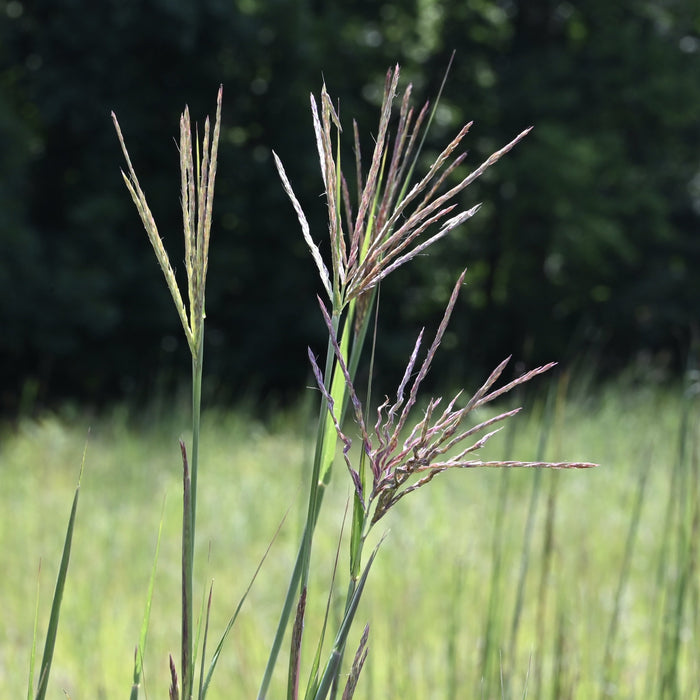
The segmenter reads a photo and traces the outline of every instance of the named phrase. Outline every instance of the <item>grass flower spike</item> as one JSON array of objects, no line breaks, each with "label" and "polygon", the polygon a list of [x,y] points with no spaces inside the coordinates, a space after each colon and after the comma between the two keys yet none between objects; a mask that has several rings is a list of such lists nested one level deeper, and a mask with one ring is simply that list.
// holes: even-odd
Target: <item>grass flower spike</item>
[{"label": "grass flower spike", "polygon": [[181,192],[189,309],[189,316],[181,295],[172,266],[150,209],[133,167],[116,115],[112,111],[112,117],[127,165],[128,174],[122,171],[122,176],[136,206],[165,278],[183,327],[192,355],[197,352],[202,339],[203,323],[205,316],[204,302],[215,178],[216,174],[222,103],[222,87],[218,91],[216,119],[212,137],[210,133],[210,120],[206,119],[202,145],[197,144],[196,159],[193,150],[189,110],[187,106],[180,118],[180,144]]}]

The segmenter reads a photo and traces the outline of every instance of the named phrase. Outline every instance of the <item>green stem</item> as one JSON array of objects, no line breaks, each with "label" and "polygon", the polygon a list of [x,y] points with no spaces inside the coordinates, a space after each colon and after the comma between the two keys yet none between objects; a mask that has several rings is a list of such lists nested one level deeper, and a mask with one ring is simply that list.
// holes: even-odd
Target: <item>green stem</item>
[{"label": "green stem", "polygon": [[191,699],[194,679],[193,636],[193,590],[197,479],[201,416],[201,394],[203,367],[203,323],[198,330],[196,351],[192,356],[192,423],[193,433],[190,465],[189,494],[185,494],[185,506],[182,517],[187,519],[189,527],[183,529],[183,566],[182,597],[183,630],[182,643],[182,700]]},{"label": "green stem", "polygon": [[[319,485],[319,476],[321,472],[321,466],[324,461],[324,453],[326,426],[327,403],[324,398],[321,403],[316,440],[316,446],[311,481],[309,489],[309,503],[306,522],[295,564],[288,587],[285,599],[268,660],[258,694],[258,700],[263,700],[266,696],[283,639],[295,602],[300,583],[305,562],[307,567],[313,532],[322,503],[325,486],[322,481]],[[329,339],[324,376],[329,377],[333,365],[333,349]]]},{"label": "green stem", "polygon": [[[305,557],[310,554],[314,531],[322,505],[325,488],[330,478],[330,467],[334,458],[337,439],[334,427],[329,415],[326,401],[322,400],[320,409],[313,467],[309,498],[309,508],[302,538],[268,660],[258,693],[258,700],[262,700],[266,697],[286,629],[295,606],[297,594],[300,588]],[[333,381],[330,392],[333,399],[341,409],[337,415],[341,425],[347,408],[348,394],[340,371],[333,371],[337,368],[331,343],[329,339],[324,374],[327,382],[337,375],[339,384]],[[372,290],[370,300],[358,332],[354,337],[349,356],[348,370],[351,378],[355,377],[364,344],[376,297],[376,290]],[[348,357],[356,306],[354,300],[349,305],[340,346],[343,351],[344,357]],[[337,324],[337,311],[332,315]]]},{"label": "green stem", "polygon": [[192,496],[191,509],[192,533],[194,537],[196,514],[196,506],[198,461],[201,415],[201,396],[203,365],[203,327],[199,332],[198,354],[192,358],[192,399],[193,421],[193,436],[191,462]]},{"label": "green stem", "polygon": [[[308,582],[309,566],[314,532],[322,504],[326,486],[330,479],[331,467],[335,454],[337,436],[324,398],[321,403],[316,440],[316,447],[309,491],[309,501],[305,526],[301,542],[266,667],[258,694],[258,700],[262,700],[266,697],[283,638],[293,609],[298,591]],[[337,406],[341,407],[339,418],[341,423],[346,409],[348,394],[346,390],[344,378],[336,360],[332,344],[329,339],[324,374],[325,380],[330,386],[329,392]],[[348,356],[351,336],[353,332],[354,303],[350,303],[346,317],[340,346],[346,361]],[[355,338],[349,362],[349,371],[352,378],[355,373],[361,352],[361,344]],[[335,310],[332,316],[335,333],[339,327],[339,314]]]}]

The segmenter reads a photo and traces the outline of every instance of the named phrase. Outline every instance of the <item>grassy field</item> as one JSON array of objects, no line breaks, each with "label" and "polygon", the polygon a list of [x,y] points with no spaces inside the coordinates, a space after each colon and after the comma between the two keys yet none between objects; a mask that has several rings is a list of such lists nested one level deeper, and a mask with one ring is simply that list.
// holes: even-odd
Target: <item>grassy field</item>
[{"label": "grassy field", "polygon": [[[562,391],[532,405],[490,443],[482,456],[584,460],[601,463],[595,471],[465,470],[439,475],[431,485],[401,501],[377,530],[389,533],[377,557],[351,639],[355,647],[365,622],[370,621],[370,650],[357,695],[368,698],[700,698],[699,585],[697,564],[700,491],[698,483],[699,407],[679,389],[618,386],[589,393]],[[0,625],[0,696],[10,698],[25,696],[40,561],[39,631],[45,630],[66,522],[88,431],[90,435],[72,556],[48,698],[114,698],[127,696],[159,524],[163,517],[163,534],[145,663],[146,697],[165,697],[169,680],[168,653],[177,654],[179,642],[181,483],[178,438],[187,436],[188,413],[154,408],[136,418],[123,409],[92,420],[74,411],[4,428],[0,445],[0,594],[4,619]],[[213,578],[212,639],[217,640],[286,511],[286,520],[226,646],[209,695],[214,698],[255,697],[303,525],[306,475],[313,447],[311,411],[301,410],[258,423],[240,411],[203,415],[198,510],[198,599]],[[345,467],[338,461],[318,531],[307,630],[317,623],[325,603],[345,505],[352,493]],[[271,698],[284,697],[284,663]]]}]

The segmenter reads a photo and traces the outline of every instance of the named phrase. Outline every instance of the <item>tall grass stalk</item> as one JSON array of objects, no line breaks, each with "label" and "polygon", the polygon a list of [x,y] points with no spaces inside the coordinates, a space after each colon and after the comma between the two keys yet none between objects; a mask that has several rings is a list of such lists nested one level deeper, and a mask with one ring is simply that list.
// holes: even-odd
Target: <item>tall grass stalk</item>
[{"label": "tall grass stalk", "polygon": [[[535,697],[542,697],[543,671],[542,664],[549,597],[555,550],[555,527],[557,499],[559,482],[558,473],[554,473],[549,480],[548,486],[542,547],[540,559],[540,572],[537,595],[535,663],[533,674],[533,688]],[[564,410],[569,382],[569,373],[564,373],[553,387],[554,397],[554,404],[551,411],[546,412],[544,420],[544,428],[548,434],[548,441],[554,436],[561,436]],[[552,451],[554,458],[561,458],[561,445],[556,445]]]},{"label": "tall grass stalk", "polygon": [[[511,675],[513,672],[517,657],[519,632],[524,601],[527,575],[529,571],[535,530],[534,525],[541,492],[541,472],[537,471],[533,477],[526,521],[524,531],[519,570],[516,588],[516,597],[513,609],[506,663],[506,687],[509,688]],[[551,418],[546,417],[541,429],[537,452],[537,460],[543,459],[549,434]],[[551,410],[551,394],[549,394],[544,416],[548,416]]]},{"label": "tall grass stalk", "polygon": [[32,700],[34,689],[34,677],[36,657],[36,650],[38,635],[39,603],[40,599],[40,586],[41,562],[40,560],[37,572],[36,597],[34,616],[34,621],[32,637],[32,644],[30,654],[29,673],[27,689],[27,700]]},{"label": "tall grass stalk", "polygon": [[601,700],[606,697],[617,697],[617,681],[615,667],[615,652],[623,597],[628,581],[641,514],[646,492],[646,486],[653,462],[652,456],[648,455],[647,461],[640,476],[637,486],[633,508],[628,529],[618,582],[614,597],[613,608],[605,643],[602,668],[602,679],[600,696]]},{"label": "tall grass stalk", "polygon": [[[500,657],[496,658],[494,651],[495,641],[502,629],[503,621],[502,601],[503,597],[503,587],[502,564],[504,544],[504,526],[506,519],[511,473],[504,469],[499,480],[498,494],[493,519],[493,533],[491,541],[491,570],[488,589],[489,593],[482,635],[479,667],[480,671],[480,693],[495,683],[494,672],[500,665]],[[516,422],[511,422],[506,429],[506,438],[504,448],[504,454],[507,460],[512,456],[516,427]]]},{"label": "tall grass stalk", "polygon": [[[459,671],[460,667],[457,646],[457,642],[460,624],[460,617],[456,614],[452,614],[449,621],[446,638],[447,679],[446,696],[447,700],[458,700],[460,693]],[[457,611],[464,592],[464,562],[459,562],[455,568],[451,593],[450,607],[453,611]]]},{"label": "tall grass stalk", "polygon": [[[507,412],[459,433],[459,425],[470,412],[551,368],[550,364],[523,375],[498,390],[493,388],[508,361],[500,364],[477,393],[461,408],[457,408],[458,394],[439,416],[433,414],[441,399],[432,399],[423,419],[412,425],[409,419],[421,386],[444,334],[465,274],[457,281],[438,331],[414,379],[423,334],[418,338],[393,404],[387,399],[380,408],[372,439],[366,426],[367,411],[354,386],[354,367],[348,363],[348,329],[362,327],[368,316],[370,296],[385,277],[476,214],[478,206],[459,212],[454,198],[527,134],[526,130],[442,195],[438,192],[465,157],[453,154],[472,125],[468,123],[442,152],[423,178],[411,187],[402,177],[413,170],[413,162],[408,159],[427,111],[427,104],[413,122],[413,109],[409,107],[410,85],[403,94],[393,152],[388,154],[388,127],[399,76],[398,67],[388,72],[375,146],[367,177],[363,182],[358,130],[354,127],[358,202],[355,216],[340,162],[340,121],[324,85],[320,112],[312,96],[311,105],[328,210],[331,262],[328,270],[279,159],[275,153],[277,167],[317,267],[329,303],[318,299],[330,341],[322,371],[311,349],[308,355],[322,396],[318,441],[305,530],[299,590],[293,577],[259,698],[265,697],[275,659],[277,641],[284,632],[287,611],[291,611],[290,596],[297,589],[305,597],[309,558],[324,475],[329,472],[335,447],[332,428],[344,446],[343,452],[355,492],[349,559],[349,581],[343,620],[326,669],[318,681],[312,676],[306,696],[325,697],[325,689],[334,686],[348,628],[376,551],[363,568],[362,551],[371,528],[404,496],[421,487],[446,469],[482,466],[591,466],[537,462],[483,462],[466,457],[484,444],[496,431],[488,432],[465,449],[460,443],[518,412]],[[348,400],[360,431],[362,448],[357,468],[349,460],[352,439],[343,433],[344,411]],[[401,448],[398,441],[405,428],[411,432]],[[429,234],[425,231],[439,223],[438,232]],[[301,644],[301,638],[295,637],[292,644]],[[360,352],[355,338],[352,347]],[[454,448],[456,456],[446,456]]]},{"label": "tall grass stalk", "polygon": [[662,646],[660,656],[658,693],[660,698],[683,696],[686,691],[680,685],[679,667],[681,663],[683,629],[687,622],[686,618],[694,612],[697,620],[697,611],[688,611],[687,607],[692,600],[698,598],[697,569],[697,539],[699,523],[700,493],[699,487],[697,449],[698,438],[692,419],[697,418],[695,397],[687,393],[678,434],[678,455],[673,472],[667,510],[667,522],[671,536],[669,540],[669,567],[673,574],[663,573],[670,581],[664,586],[665,596],[662,629]]},{"label": "tall grass stalk", "polygon": [[194,686],[193,598],[194,556],[195,543],[203,362],[206,279],[219,139],[221,122],[222,92],[222,87],[218,91],[216,117],[212,135],[209,118],[205,123],[203,140],[193,148],[189,109],[185,108],[180,120],[180,143],[181,201],[182,206],[188,305],[184,303],[173,269],[134,169],[116,116],[112,112],[112,117],[127,165],[127,173],[121,173],[138,211],[176,307],[191,354],[192,376],[192,443],[189,461],[185,445],[181,443],[183,471],[182,599],[182,627],[180,676],[181,692],[178,688],[175,675],[172,693],[188,700],[192,697]]}]

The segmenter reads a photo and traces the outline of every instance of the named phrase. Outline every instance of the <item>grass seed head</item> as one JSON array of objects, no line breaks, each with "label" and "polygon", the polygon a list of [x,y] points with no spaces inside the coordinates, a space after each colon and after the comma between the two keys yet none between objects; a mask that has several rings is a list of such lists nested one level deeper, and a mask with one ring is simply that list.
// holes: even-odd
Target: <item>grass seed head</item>
[{"label": "grass seed head", "polygon": [[134,202],[164,275],[183,327],[193,357],[201,352],[201,344],[205,314],[205,292],[214,191],[220,131],[223,87],[218,90],[216,116],[213,135],[210,135],[210,120],[206,118],[204,136],[201,146],[196,139],[196,156],[193,144],[189,110],[186,106],[180,119],[180,143],[181,197],[185,251],[185,263],[187,275],[189,315],[184,302],[174,272],[143,191],[136,175],[116,116],[112,111],[112,117],[120,144],[127,164],[127,173],[122,172],[124,180]]},{"label": "grass seed head", "polygon": [[[335,310],[340,311],[353,300],[362,299],[389,274],[418,255],[477,213],[479,205],[460,211],[457,199],[464,189],[495,163],[530,131],[525,130],[503,148],[489,156],[482,164],[443,194],[438,193],[467,155],[458,149],[473,123],[466,124],[442,151],[419,182],[412,184],[414,169],[430,123],[428,103],[416,114],[411,105],[412,85],[408,85],[403,93],[394,135],[389,134],[393,107],[397,95],[400,71],[398,65],[387,72],[377,132],[367,175],[363,177],[363,163],[357,125],[353,122],[357,200],[354,211],[341,165],[339,143],[342,131],[338,114],[324,84],[319,103],[311,96],[312,117],[327,206],[330,249],[330,272],[323,260],[318,245],[312,240],[306,218],[292,190],[279,158],[275,154],[275,161],[284,187],[293,205],[325,290]],[[357,325],[361,325],[368,304],[362,302],[359,307]],[[429,233],[431,228],[439,224],[437,232]]]}]

